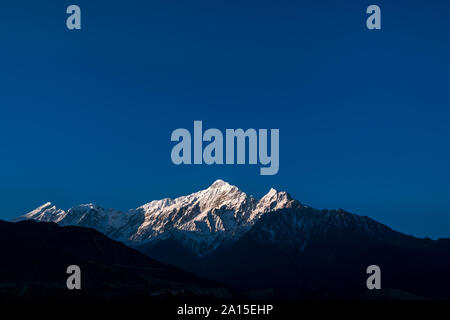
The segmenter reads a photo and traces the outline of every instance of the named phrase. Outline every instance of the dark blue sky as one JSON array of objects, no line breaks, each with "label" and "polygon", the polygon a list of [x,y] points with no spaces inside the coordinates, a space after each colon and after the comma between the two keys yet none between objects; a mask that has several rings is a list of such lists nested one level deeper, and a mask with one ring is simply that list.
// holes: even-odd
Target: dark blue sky
[{"label": "dark blue sky", "polygon": [[[261,196],[273,186],[316,208],[341,208],[371,217],[401,231],[419,236],[450,237],[450,77],[450,2],[401,0],[393,1],[238,1],[198,0],[186,1],[161,0],[143,1],[18,1],[0,4],[0,111],[0,219],[7,219],[22,214],[49,200],[63,208],[86,202],[122,209],[132,208],[154,199],[185,194],[204,188],[219,177],[256,196]],[[280,128],[280,170],[277,176],[259,176],[259,166],[174,166],[170,160],[170,133],[177,128],[192,128],[194,120],[202,120],[205,128]],[[65,26],[66,6],[77,3],[82,9],[82,31],[68,31]],[[368,31],[365,25],[366,7],[372,4],[380,5],[382,12],[382,31]]]}]

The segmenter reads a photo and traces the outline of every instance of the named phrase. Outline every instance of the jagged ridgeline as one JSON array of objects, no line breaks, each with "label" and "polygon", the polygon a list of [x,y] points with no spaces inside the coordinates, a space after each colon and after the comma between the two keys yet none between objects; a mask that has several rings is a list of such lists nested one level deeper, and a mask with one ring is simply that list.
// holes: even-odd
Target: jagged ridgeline
[{"label": "jagged ridgeline", "polygon": [[[188,270],[202,277],[218,281],[236,289],[247,298],[387,298],[391,299],[449,298],[450,239],[431,240],[405,235],[367,217],[349,213],[343,210],[317,210],[292,199],[289,194],[272,189],[259,200],[221,180],[217,180],[207,189],[174,199],[163,199],[150,202],[138,208],[123,212],[110,209],[106,210],[94,204],[81,205],[65,211],[48,203],[15,220],[32,220],[55,222],[63,226],[72,225],[92,228],[141,251],[151,258]],[[371,265],[379,265],[382,273],[382,290],[368,291],[366,285],[367,276],[366,268]]]},{"label": "jagged ridgeline", "polygon": [[85,204],[74,207],[66,211],[58,208],[49,202],[27,214],[14,220],[16,221],[31,219],[39,221],[54,222],[64,226],[71,225],[93,228],[116,240],[135,246],[148,242],[171,238],[183,241],[191,250],[201,256],[214,250],[224,243],[235,240],[251,228],[256,221],[264,214],[271,211],[301,205],[285,192],[281,192],[271,189],[262,199],[258,200],[222,180],[217,180],[207,189],[185,196],[174,199],[165,199],[152,201],[138,208],[123,212],[110,209],[104,209],[94,204]]}]

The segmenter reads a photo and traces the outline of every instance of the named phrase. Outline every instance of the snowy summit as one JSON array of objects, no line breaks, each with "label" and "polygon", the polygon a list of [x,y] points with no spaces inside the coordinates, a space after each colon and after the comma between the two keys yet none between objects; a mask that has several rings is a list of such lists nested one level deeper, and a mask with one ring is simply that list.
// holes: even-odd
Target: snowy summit
[{"label": "snowy summit", "polygon": [[107,210],[93,204],[87,204],[74,207],[66,211],[60,209],[48,202],[27,214],[14,220],[17,221],[31,219],[39,221],[53,222],[63,225],[73,225],[92,228],[104,233],[113,239],[133,245],[172,238],[181,241],[200,256],[212,251],[221,245],[238,239],[258,221],[262,215],[268,212],[300,205],[297,201],[292,199],[286,192],[279,192],[272,188],[266,195],[259,200],[241,191],[237,187],[219,179],[206,189],[184,196],[173,199],[165,199],[152,201],[128,212],[123,212],[112,209]]}]

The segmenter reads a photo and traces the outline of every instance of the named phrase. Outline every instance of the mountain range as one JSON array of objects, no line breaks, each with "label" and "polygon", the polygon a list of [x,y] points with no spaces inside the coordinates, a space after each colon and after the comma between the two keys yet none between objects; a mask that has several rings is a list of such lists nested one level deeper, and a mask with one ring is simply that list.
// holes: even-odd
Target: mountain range
[{"label": "mountain range", "polygon": [[[332,298],[391,298],[400,299],[430,298],[435,299],[450,298],[450,275],[450,239],[433,240],[416,238],[396,231],[368,217],[353,214],[342,210],[318,210],[307,206],[294,199],[287,193],[272,189],[259,200],[221,180],[216,180],[208,189],[174,199],[165,199],[153,201],[127,212],[105,209],[93,204],[81,205],[65,211],[47,203],[14,221],[31,220],[54,222],[62,226],[73,225],[95,229],[115,240],[120,241],[163,263],[171,264],[201,276],[240,290],[251,298],[327,299]],[[383,291],[368,291],[366,285],[366,267],[374,264],[381,267]]]},{"label": "mountain range", "polygon": [[235,241],[253,226],[265,213],[283,208],[287,208],[300,205],[285,192],[278,192],[273,188],[262,198],[258,200],[222,180],[217,180],[207,189],[182,197],[152,201],[128,212],[123,212],[112,209],[106,209],[94,204],[85,204],[74,207],[66,211],[59,208],[48,202],[27,214],[12,221],[31,220],[47,222],[54,222],[64,226],[72,225],[96,229],[113,239],[134,246],[151,242],[169,239],[175,239],[181,241],[191,250],[201,256],[213,251],[221,245]]}]

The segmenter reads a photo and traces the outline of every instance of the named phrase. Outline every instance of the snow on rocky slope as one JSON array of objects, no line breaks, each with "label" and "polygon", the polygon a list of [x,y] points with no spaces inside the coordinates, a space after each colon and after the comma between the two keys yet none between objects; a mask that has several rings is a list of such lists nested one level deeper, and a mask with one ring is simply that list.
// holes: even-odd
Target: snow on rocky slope
[{"label": "snow on rocky slope", "polygon": [[124,212],[109,209],[105,209],[93,204],[86,204],[74,207],[66,211],[47,203],[25,215],[14,220],[17,221],[31,219],[39,221],[53,222],[63,225],[73,225],[92,228],[101,232],[116,240],[125,242],[131,245],[171,238],[179,240],[200,256],[212,251],[222,244],[236,241],[247,231],[266,213],[280,209],[301,206],[299,202],[293,199],[285,192],[279,192],[272,188],[262,199],[258,200],[235,187],[222,180],[217,180],[208,188],[186,196],[170,199],[155,200],[135,209]]}]

